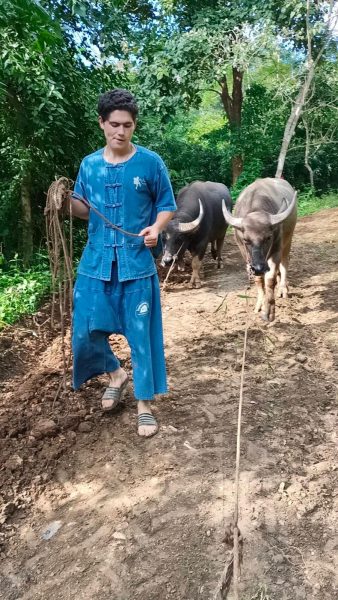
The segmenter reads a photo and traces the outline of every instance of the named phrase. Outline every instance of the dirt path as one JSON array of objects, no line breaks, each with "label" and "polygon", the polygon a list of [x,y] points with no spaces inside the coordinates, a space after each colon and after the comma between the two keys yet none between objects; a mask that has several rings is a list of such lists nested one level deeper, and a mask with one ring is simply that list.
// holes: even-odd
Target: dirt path
[{"label": "dirt path", "polygon": [[[60,370],[59,341],[47,332],[44,312],[23,327],[10,330],[0,338],[2,350],[2,371],[0,419],[3,464],[0,469],[2,512],[0,598],[6,600],[168,600],[210,600],[229,550],[222,538],[233,512],[233,478],[236,418],[246,302],[240,296],[247,286],[244,268],[231,236],[224,251],[225,269],[218,272],[211,260],[206,260],[204,286],[199,290],[186,290],[185,275],[177,275],[175,284],[164,294],[163,303],[171,393],[157,402],[156,412],[161,422],[160,434],[148,442],[138,438],[131,389],[123,413],[109,418],[101,414],[99,403],[103,381],[93,382],[78,393],[69,392],[52,405]],[[240,526],[245,539],[241,597],[246,600],[332,600],[338,597],[337,373],[338,361],[338,210],[330,210],[302,220],[297,227],[290,272],[292,298],[277,302],[277,320],[269,327],[252,315],[249,335],[243,424]],[[58,522],[59,530],[48,541],[41,537],[52,522]],[[128,352],[122,340],[113,343],[129,368]]]}]

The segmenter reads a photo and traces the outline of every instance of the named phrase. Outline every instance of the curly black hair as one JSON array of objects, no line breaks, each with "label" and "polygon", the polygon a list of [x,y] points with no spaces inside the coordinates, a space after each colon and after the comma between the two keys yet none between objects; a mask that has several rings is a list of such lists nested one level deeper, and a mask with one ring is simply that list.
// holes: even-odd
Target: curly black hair
[{"label": "curly black hair", "polygon": [[101,118],[105,121],[109,116],[112,111],[117,110],[124,110],[130,113],[135,123],[138,113],[138,107],[135,98],[128,90],[117,88],[106,92],[100,96],[98,104],[98,113]]}]

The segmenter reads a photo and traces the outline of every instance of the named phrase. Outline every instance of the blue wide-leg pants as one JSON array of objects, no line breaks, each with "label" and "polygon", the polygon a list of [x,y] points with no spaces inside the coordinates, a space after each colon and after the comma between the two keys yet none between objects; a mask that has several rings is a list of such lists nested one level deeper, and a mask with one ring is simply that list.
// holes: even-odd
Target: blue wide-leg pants
[{"label": "blue wide-leg pants", "polygon": [[110,346],[108,338],[112,333],[125,335],[131,350],[131,359],[133,371],[134,391],[136,400],[152,400],[155,394],[167,393],[167,387],[159,283],[157,274],[146,278],[123,282],[118,282],[117,265],[113,264],[111,281],[108,282],[78,274],[74,290],[73,331],[72,337],[73,359],[73,388],[77,389],[86,381],[97,375],[115,371],[120,365]]}]

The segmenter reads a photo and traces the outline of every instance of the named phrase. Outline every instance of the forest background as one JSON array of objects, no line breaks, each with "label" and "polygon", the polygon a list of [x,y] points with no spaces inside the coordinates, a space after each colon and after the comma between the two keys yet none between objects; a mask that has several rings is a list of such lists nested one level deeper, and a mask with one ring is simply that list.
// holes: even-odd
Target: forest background
[{"label": "forest background", "polygon": [[[195,179],[223,182],[230,187],[234,200],[243,188],[258,177],[275,176],[278,168],[299,193],[300,215],[338,205],[338,164],[337,141],[338,122],[337,25],[337,3],[314,0],[258,1],[182,0],[39,0],[1,0],[0,14],[0,328],[13,322],[24,313],[34,311],[51,288],[46,247],[43,210],[49,185],[57,176],[67,176],[74,180],[82,158],[103,145],[96,109],[99,94],[115,87],[129,88],[139,98],[140,114],[135,141],[158,152],[167,163],[175,192]],[[77,223],[75,242],[78,255],[85,241],[85,228]]]}]

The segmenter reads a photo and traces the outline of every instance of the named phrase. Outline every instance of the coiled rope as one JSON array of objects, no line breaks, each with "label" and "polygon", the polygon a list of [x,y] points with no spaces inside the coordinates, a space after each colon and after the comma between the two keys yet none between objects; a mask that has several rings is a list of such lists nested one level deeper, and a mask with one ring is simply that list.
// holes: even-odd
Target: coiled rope
[{"label": "coiled rope", "polygon": [[[73,284],[73,223],[71,202],[69,206],[69,215],[64,211],[72,189],[73,181],[65,177],[61,177],[52,183],[48,189],[46,203],[44,211],[46,226],[47,245],[52,281],[52,293],[51,326],[53,330],[55,326],[55,313],[58,296],[59,315],[61,338],[61,347],[63,367],[63,376],[54,399],[54,404],[62,386],[66,391],[66,378],[71,359],[70,355],[66,359],[65,336],[65,319],[67,312],[70,317],[72,310]],[[64,219],[67,215],[67,227]]]}]

